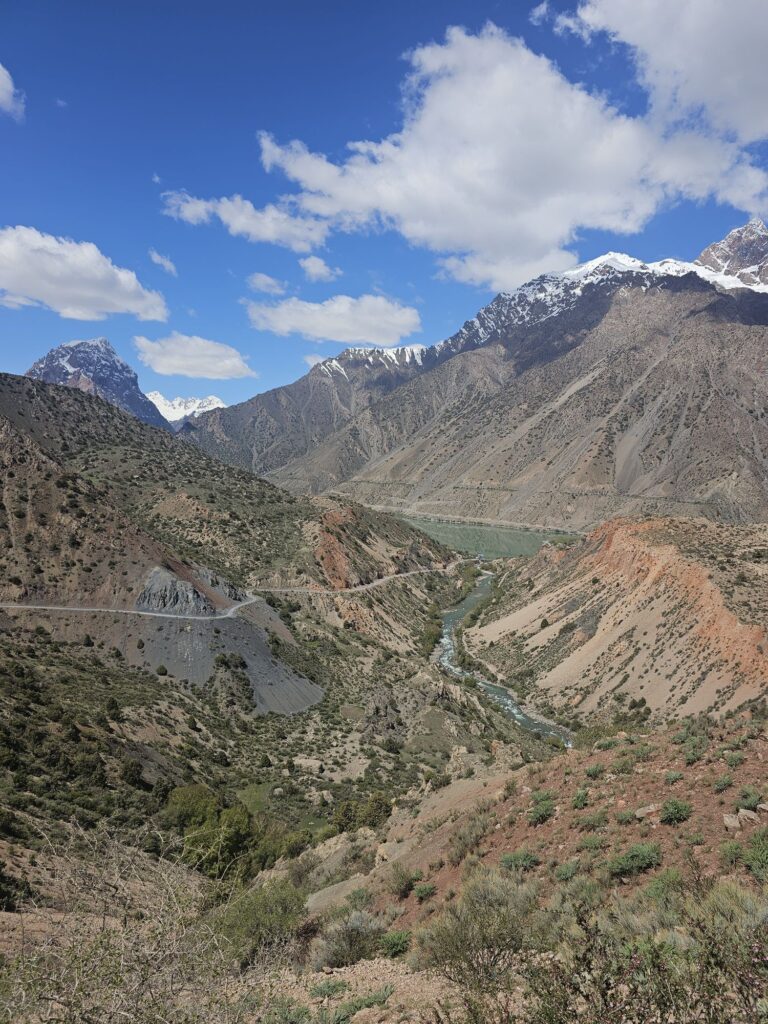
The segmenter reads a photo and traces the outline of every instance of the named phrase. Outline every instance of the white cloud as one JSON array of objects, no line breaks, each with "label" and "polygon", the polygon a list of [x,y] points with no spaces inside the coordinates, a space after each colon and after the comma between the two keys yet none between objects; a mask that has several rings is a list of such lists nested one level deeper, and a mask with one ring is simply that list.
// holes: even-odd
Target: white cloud
[{"label": "white cloud", "polygon": [[303,356],[303,361],[311,368],[317,365],[323,361],[323,357],[319,355],[315,354],[308,354]]},{"label": "white cloud", "polygon": [[[582,228],[624,233],[637,233],[663,204],[685,198],[699,200],[713,197],[752,211],[768,207],[768,178],[736,144],[688,126],[669,137],[652,118],[623,116],[605,98],[567,80],[552,63],[491,24],[475,36],[459,28],[448,29],[445,41],[420,47],[408,55],[412,70],[405,84],[403,128],[383,140],[349,143],[350,155],[338,164],[295,141],[282,146],[266,133],[261,139],[264,168],[279,169],[300,188],[293,205],[306,219],[345,231],[389,228],[438,254],[444,269],[464,281],[506,289],[530,277],[531,269],[561,269],[577,260],[572,248]],[[710,66],[713,84],[720,78],[716,61]]]},{"label": "white cloud", "polygon": [[141,336],[134,337],[134,342],[140,361],[158,374],[222,380],[258,376],[247,364],[241,353],[231,346],[196,336],[191,336],[173,332],[170,336],[153,341]]},{"label": "white cloud", "polygon": [[68,102],[61,98],[56,98],[55,103],[56,106],[61,109],[66,109],[68,106]]},{"label": "white cloud", "polygon": [[13,308],[29,305],[41,305],[50,308],[65,318],[81,320],[100,320],[113,313],[131,313],[141,320],[166,321],[168,313],[162,294],[143,288],[133,271],[116,266],[92,242],[80,242],[43,233],[32,227],[18,226],[0,228],[0,304]]},{"label": "white cloud", "polygon": [[247,284],[252,290],[273,295],[280,295],[284,294],[286,287],[285,283],[269,275],[259,272],[253,272],[247,279]]},{"label": "white cloud", "polygon": [[716,132],[746,144],[768,138],[768,105],[766,101],[766,54],[768,50],[768,14],[764,0],[739,0],[730,4],[721,0],[642,0],[589,0],[579,5],[574,21],[583,34],[606,32],[614,40],[630,46],[643,84],[650,94],[653,114],[667,122],[686,122],[699,116]]},{"label": "white cloud", "polygon": [[532,24],[537,26],[542,24],[549,17],[550,11],[550,6],[548,0],[541,0],[543,1],[532,9],[529,14],[529,20]]},{"label": "white cloud", "polygon": [[160,176],[155,172],[153,172],[152,177],[151,179],[154,184],[160,184],[162,180]]},{"label": "white cloud", "polygon": [[222,198],[206,200],[194,197],[183,191],[163,193],[165,205],[163,212],[167,215],[194,225],[208,223],[214,217],[218,218],[232,235],[244,237],[253,242],[266,242],[284,246],[296,252],[309,252],[315,245],[322,244],[329,230],[328,224],[314,217],[296,216],[281,206],[270,204],[259,210],[249,201],[238,195]]},{"label": "white cloud", "polygon": [[15,87],[11,73],[0,63],[0,110],[18,121],[23,120],[25,111],[25,95]]},{"label": "white cloud", "polygon": [[172,276],[177,277],[177,270],[175,265],[170,258],[162,255],[153,248],[149,248],[149,256],[152,262],[159,266]]},{"label": "white cloud", "polygon": [[307,279],[313,282],[326,282],[334,280],[343,275],[341,269],[330,267],[322,258],[312,255],[298,260]]},{"label": "white cloud", "polygon": [[253,327],[283,336],[297,334],[310,339],[385,346],[396,345],[404,337],[420,329],[421,325],[418,311],[381,296],[367,294],[356,298],[340,294],[318,304],[292,298],[276,304],[248,303],[249,317]]}]

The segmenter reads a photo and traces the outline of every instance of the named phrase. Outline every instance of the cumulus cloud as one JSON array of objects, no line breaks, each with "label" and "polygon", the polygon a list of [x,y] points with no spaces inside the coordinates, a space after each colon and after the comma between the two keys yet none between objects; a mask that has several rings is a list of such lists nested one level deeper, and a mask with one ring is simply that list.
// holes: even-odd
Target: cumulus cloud
[{"label": "cumulus cloud", "polygon": [[247,282],[248,286],[253,290],[267,294],[276,295],[284,294],[286,287],[285,283],[269,275],[259,272],[254,272],[248,277]]},{"label": "cumulus cloud", "polygon": [[167,337],[153,341],[141,336],[134,337],[134,342],[140,361],[158,374],[221,380],[258,376],[249,366],[241,353],[231,346],[196,336],[191,336],[174,332]]},{"label": "cumulus cloud", "polygon": [[299,263],[307,279],[313,282],[326,282],[334,280],[342,275],[341,269],[330,267],[322,258],[312,255],[301,259],[300,258]]},{"label": "cumulus cloud", "polygon": [[175,265],[170,258],[162,255],[153,248],[150,248],[149,252],[149,256],[152,262],[159,266],[172,276],[177,277],[177,270]]},{"label": "cumulus cloud", "polygon": [[12,308],[33,305],[46,306],[64,318],[90,321],[103,319],[112,313],[131,313],[141,320],[166,321],[168,313],[162,294],[143,288],[133,271],[116,266],[92,242],[77,242],[67,238],[45,234],[32,227],[17,226],[0,229],[0,304]]},{"label": "cumulus cloud", "polygon": [[343,343],[388,346],[396,345],[404,337],[420,329],[421,325],[418,311],[381,296],[366,294],[356,298],[340,294],[318,304],[293,298],[275,304],[248,303],[249,318],[255,328],[284,336],[295,334],[318,341],[335,341]]},{"label": "cumulus cloud", "polygon": [[266,242],[284,246],[296,252],[308,252],[315,246],[323,243],[329,229],[328,224],[312,216],[296,216],[286,209],[276,204],[269,204],[261,209],[256,208],[251,202],[238,195],[223,198],[201,199],[182,191],[170,191],[163,194],[164,214],[193,225],[209,223],[213,218],[218,219],[232,235],[244,237],[252,242]]},{"label": "cumulus cloud", "polygon": [[323,357],[319,355],[315,354],[308,354],[303,357],[303,361],[311,368],[317,365],[323,361]]},{"label": "cumulus cloud", "polygon": [[23,120],[25,111],[25,95],[15,87],[11,73],[0,63],[0,110],[18,121]]},{"label": "cumulus cloud", "polygon": [[653,114],[667,122],[684,122],[699,116],[711,130],[747,144],[768,138],[768,105],[765,101],[768,22],[764,0],[740,0],[736,3],[724,3],[720,0],[676,0],[671,4],[663,0],[588,0],[580,5],[567,24],[587,37],[602,32],[631,49],[642,84],[649,92]]},{"label": "cumulus cloud", "polygon": [[768,205],[768,178],[734,142],[687,127],[670,136],[649,117],[626,117],[604,98],[565,78],[553,63],[491,24],[475,35],[459,28],[449,28],[444,42],[419,47],[408,55],[412,67],[404,88],[404,115],[401,130],[381,140],[349,143],[350,156],[338,163],[296,141],[281,145],[268,134],[260,136],[264,168],[281,170],[300,189],[293,202],[304,217],[347,231],[390,228],[437,253],[445,271],[466,281],[498,288],[512,287],[530,276],[531,268],[560,269],[577,260],[572,248],[582,228],[636,233],[664,203],[684,198],[701,200],[712,197],[752,210]]},{"label": "cumulus cloud", "polygon": [[542,0],[542,2],[532,8],[529,14],[529,21],[533,24],[537,26],[543,23],[550,16],[550,6],[548,0]]}]

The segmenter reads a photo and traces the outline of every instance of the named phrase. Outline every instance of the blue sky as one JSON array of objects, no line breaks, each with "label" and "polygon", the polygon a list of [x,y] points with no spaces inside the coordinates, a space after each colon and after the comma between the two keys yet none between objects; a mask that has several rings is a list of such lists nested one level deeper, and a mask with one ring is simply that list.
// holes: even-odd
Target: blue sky
[{"label": "blue sky", "polygon": [[[350,343],[431,343],[449,335],[501,288],[616,248],[648,260],[670,255],[688,258],[766,206],[766,54],[768,18],[759,0],[729,6],[712,0],[647,1],[585,0],[581,3],[466,3],[459,0],[259,4],[199,0],[105,4],[29,0],[2,5],[0,27],[0,369],[20,373],[53,345],[104,334],[138,370],[142,387],[172,396],[216,393],[229,403],[296,378],[307,370],[306,357],[332,357]],[[349,142],[373,144],[350,151]]]}]

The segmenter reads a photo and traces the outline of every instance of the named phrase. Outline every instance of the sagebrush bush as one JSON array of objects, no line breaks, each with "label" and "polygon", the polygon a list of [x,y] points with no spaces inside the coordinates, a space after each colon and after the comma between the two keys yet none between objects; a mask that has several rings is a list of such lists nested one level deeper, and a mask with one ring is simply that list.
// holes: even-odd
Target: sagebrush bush
[{"label": "sagebrush bush", "polygon": [[398,862],[392,865],[386,884],[386,887],[390,894],[401,900],[406,898],[413,890],[416,883],[421,880],[422,874],[420,871],[410,869]]},{"label": "sagebrush bush", "polygon": [[242,964],[250,963],[255,955],[265,947],[288,939],[296,930],[305,916],[305,901],[303,893],[295,888],[288,879],[278,879],[238,894],[225,906],[213,914],[213,926],[217,934],[229,943],[234,953]]},{"label": "sagebrush bush", "polygon": [[534,791],[531,797],[532,805],[527,816],[529,824],[536,826],[543,824],[554,816],[556,809],[554,795],[550,790]]},{"label": "sagebrush bush", "polygon": [[469,818],[451,838],[449,844],[448,859],[453,866],[460,864],[467,855],[475,851],[492,826],[493,818],[487,811],[482,810]]},{"label": "sagebrush bush", "polygon": [[661,850],[658,843],[649,842],[634,844],[628,848],[626,852],[611,859],[608,863],[608,870],[610,875],[615,877],[630,876],[639,874],[661,865]]},{"label": "sagebrush bush", "polygon": [[393,930],[382,935],[380,939],[380,945],[382,953],[389,958],[396,958],[404,955],[409,951],[411,943],[411,933],[407,930]]},{"label": "sagebrush bush", "polygon": [[355,910],[342,918],[331,922],[313,942],[310,951],[310,960],[314,969],[337,968],[353,965],[361,960],[374,958],[380,950],[380,943],[385,930],[383,922],[366,911]]},{"label": "sagebrush bush", "polygon": [[532,870],[536,867],[541,864],[540,857],[525,849],[521,849],[516,851],[504,853],[500,859],[500,864],[502,868],[514,872],[527,872]]},{"label": "sagebrush bush", "polygon": [[685,800],[677,799],[671,799],[664,802],[660,812],[660,821],[665,824],[678,824],[687,821],[691,816],[693,809],[691,804]]}]

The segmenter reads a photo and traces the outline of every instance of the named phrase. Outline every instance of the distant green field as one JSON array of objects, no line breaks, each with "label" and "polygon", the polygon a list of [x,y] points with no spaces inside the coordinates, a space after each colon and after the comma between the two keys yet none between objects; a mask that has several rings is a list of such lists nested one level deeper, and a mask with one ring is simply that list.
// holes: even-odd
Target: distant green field
[{"label": "distant green field", "polygon": [[458,552],[492,558],[534,555],[544,542],[568,543],[577,538],[573,535],[549,531],[542,531],[442,521],[416,517],[403,517],[406,522]]}]

